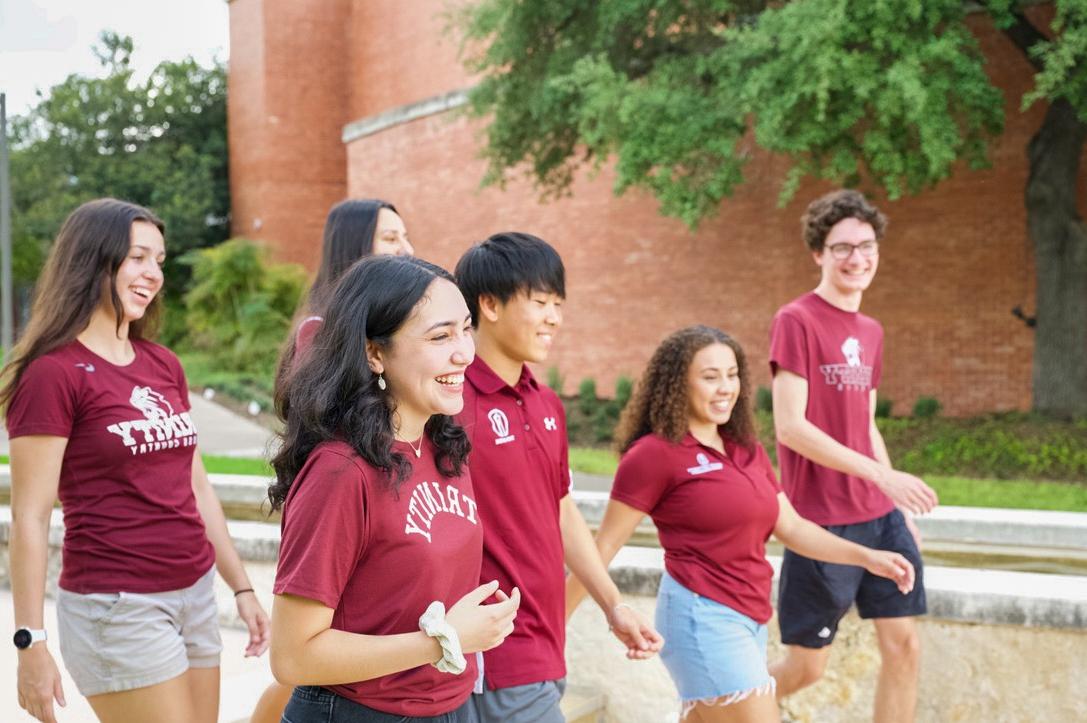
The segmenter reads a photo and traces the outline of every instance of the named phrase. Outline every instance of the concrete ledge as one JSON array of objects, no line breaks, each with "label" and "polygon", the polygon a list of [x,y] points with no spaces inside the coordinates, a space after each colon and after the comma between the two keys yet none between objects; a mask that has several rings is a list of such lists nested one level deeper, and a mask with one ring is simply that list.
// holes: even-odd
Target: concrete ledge
[{"label": "concrete ledge", "polygon": [[[1087,630],[1087,577],[930,566],[926,570],[926,586],[931,617],[952,621]],[[660,548],[624,547],[611,565],[610,572],[624,594],[648,597],[656,596],[663,568],[663,552]],[[277,558],[279,542],[279,525],[271,523],[228,521],[228,529],[243,559],[256,563],[274,563]],[[49,538],[51,547],[59,548],[63,539],[63,519],[60,510],[53,512]],[[7,545],[10,532],[11,513],[9,507],[0,507],[0,544]],[[770,556],[775,571],[775,598],[780,557]]]},{"label": "concrete ledge", "polygon": [[345,125],[342,132],[342,142],[346,144],[358,139],[377,133],[388,128],[440,113],[465,105],[467,101],[467,90],[456,90],[445,94],[429,98],[410,104],[400,106],[373,116],[368,116],[351,122]]}]

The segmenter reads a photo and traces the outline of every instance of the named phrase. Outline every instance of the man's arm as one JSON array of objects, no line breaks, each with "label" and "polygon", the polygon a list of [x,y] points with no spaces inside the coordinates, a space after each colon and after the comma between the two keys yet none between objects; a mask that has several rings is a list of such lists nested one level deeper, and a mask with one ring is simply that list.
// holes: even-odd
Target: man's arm
[{"label": "man's arm", "polygon": [[622,603],[621,594],[609,575],[588,527],[571,495],[567,494],[560,502],[560,523],[565,562],[570,571],[584,586],[603,611],[614,635],[628,648],[627,657],[633,659],[644,659],[650,657],[660,650],[663,644],[661,636],[645,618],[628,605]]},{"label": "man's arm", "polygon": [[[779,368],[774,375],[772,389],[775,430],[778,441],[799,454],[823,466],[866,479],[874,483],[900,507],[914,513],[930,512],[938,502],[935,492],[916,476],[896,470],[891,466],[882,438],[876,429],[872,439],[876,460],[843,445],[810,422],[805,416],[808,396],[808,383],[806,379],[794,373]],[[870,423],[871,428],[875,429],[874,418]]]}]

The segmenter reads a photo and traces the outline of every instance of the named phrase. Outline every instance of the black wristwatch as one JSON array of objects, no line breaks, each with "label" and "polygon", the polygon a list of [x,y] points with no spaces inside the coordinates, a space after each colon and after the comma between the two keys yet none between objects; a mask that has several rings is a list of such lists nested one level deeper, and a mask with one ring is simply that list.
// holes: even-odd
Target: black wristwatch
[{"label": "black wristwatch", "polygon": [[23,650],[38,642],[43,642],[47,640],[47,634],[45,629],[31,629],[22,627],[15,631],[13,638],[13,643],[17,649]]}]

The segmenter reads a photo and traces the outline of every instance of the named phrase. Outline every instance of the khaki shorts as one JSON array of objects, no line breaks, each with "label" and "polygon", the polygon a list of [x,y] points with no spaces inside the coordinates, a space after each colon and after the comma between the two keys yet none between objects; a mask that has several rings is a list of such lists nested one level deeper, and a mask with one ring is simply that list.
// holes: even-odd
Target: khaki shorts
[{"label": "khaki shorts", "polygon": [[191,668],[213,668],[219,666],[221,644],[213,586],[215,571],[213,567],[193,585],[183,589],[158,593],[103,593],[79,594],[59,589],[57,600],[59,647],[64,663],[81,694],[87,697],[149,686],[175,678]]}]

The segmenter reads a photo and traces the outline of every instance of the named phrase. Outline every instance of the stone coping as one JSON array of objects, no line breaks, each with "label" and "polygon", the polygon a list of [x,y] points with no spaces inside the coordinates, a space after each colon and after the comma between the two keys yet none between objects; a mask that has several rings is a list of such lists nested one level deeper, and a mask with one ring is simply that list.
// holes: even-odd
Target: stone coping
[{"label": "stone coping", "polygon": [[[963,622],[1087,630],[1087,577],[1077,576],[929,566],[925,571],[930,615],[935,618]],[[612,563],[610,571],[622,591],[629,595],[655,596],[663,569],[663,550],[656,548],[624,547]],[[279,529],[278,524],[228,520],[229,531],[241,556],[249,562],[273,563],[278,555]],[[63,519],[60,510],[53,510],[49,538],[51,547],[59,547],[63,539]],[[0,543],[6,546],[10,536],[11,508],[3,505],[0,509]],[[781,558],[770,556],[770,561],[775,570],[774,589]]]},{"label": "stone coping", "polygon": [[462,89],[434,96],[412,103],[399,106],[378,114],[364,117],[348,123],[343,127],[341,139],[344,144],[379,132],[386,129],[421,118],[442,113],[467,104],[467,91]]},{"label": "stone coping", "polygon": [[[1087,551],[1087,513],[941,506],[929,514],[916,519],[926,541],[949,542],[1029,548],[1045,548],[1052,550]],[[210,479],[223,505],[247,506],[256,509],[267,509],[266,494],[270,478],[255,475],[211,474]],[[607,492],[575,490],[573,496],[590,527],[600,525],[609,497]],[[11,490],[9,465],[0,465],[0,495],[5,495]],[[638,527],[637,533],[655,537],[655,527],[647,516]]]}]

